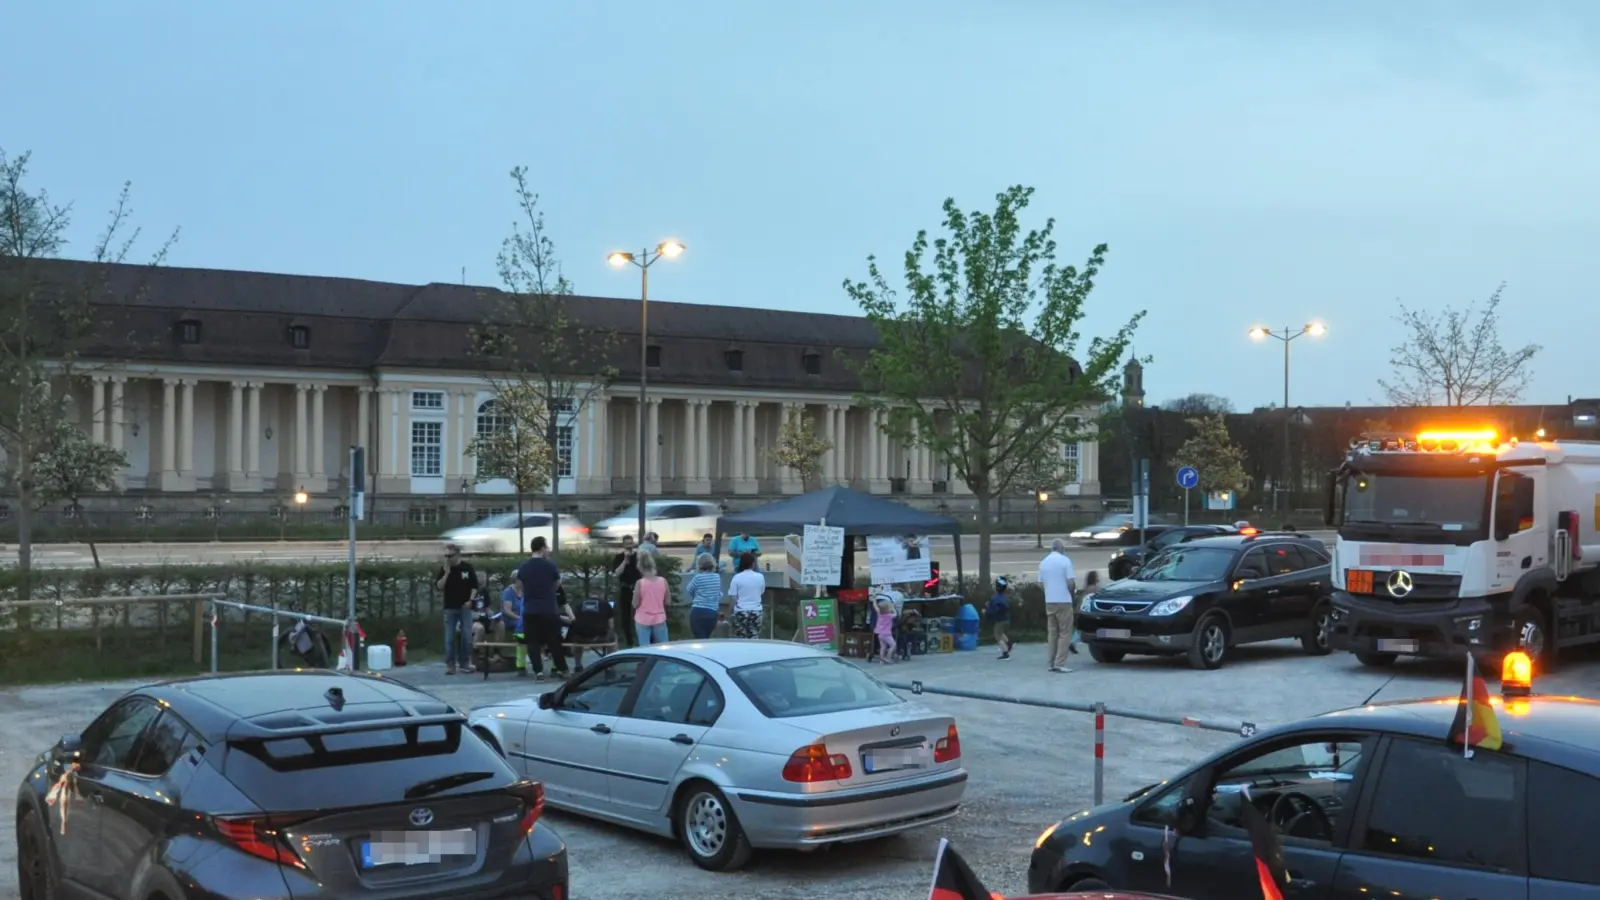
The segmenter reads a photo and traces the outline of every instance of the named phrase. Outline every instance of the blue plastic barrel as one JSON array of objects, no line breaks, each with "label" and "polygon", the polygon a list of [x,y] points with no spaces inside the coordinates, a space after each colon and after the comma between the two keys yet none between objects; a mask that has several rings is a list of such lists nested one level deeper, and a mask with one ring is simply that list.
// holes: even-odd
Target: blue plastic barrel
[{"label": "blue plastic barrel", "polygon": [[956,629],[955,646],[958,651],[977,651],[980,619],[979,614],[974,605],[965,603],[961,608],[956,619]]}]

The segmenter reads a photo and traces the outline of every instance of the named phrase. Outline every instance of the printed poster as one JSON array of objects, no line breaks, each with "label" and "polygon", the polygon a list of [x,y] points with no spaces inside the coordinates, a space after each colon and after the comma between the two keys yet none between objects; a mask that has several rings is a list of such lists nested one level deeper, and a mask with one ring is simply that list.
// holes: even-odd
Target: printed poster
[{"label": "printed poster", "polygon": [[838,648],[838,635],[836,615],[836,601],[831,598],[809,598],[801,601],[802,621],[806,643],[812,647],[836,652]]},{"label": "printed poster", "polygon": [[931,550],[926,536],[903,535],[899,536],[868,536],[867,547],[871,583],[875,585],[911,583],[924,583],[931,578]]}]

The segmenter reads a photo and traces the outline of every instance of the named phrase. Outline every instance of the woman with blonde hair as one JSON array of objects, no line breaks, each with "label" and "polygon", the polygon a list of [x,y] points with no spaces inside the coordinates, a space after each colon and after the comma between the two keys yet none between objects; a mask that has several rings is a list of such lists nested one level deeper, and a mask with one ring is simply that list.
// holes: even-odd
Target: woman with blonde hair
[{"label": "woman with blonde hair", "polygon": [[720,621],[722,602],[724,594],[721,577],[717,570],[716,558],[709,553],[700,552],[695,559],[695,574],[684,584],[683,595],[690,604],[689,623],[692,638],[696,640],[710,639]]},{"label": "woman with blonde hair", "polygon": [[632,603],[638,645],[643,646],[658,643],[665,643],[668,639],[666,608],[668,593],[668,583],[658,573],[653,555],[639,552],[637,562],[641,577],[634,587]]}]

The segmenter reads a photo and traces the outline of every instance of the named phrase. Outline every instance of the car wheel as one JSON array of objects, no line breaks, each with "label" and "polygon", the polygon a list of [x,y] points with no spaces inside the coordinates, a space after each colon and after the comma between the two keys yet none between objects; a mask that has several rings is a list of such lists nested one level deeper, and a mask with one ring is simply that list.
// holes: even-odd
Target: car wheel
[{"label": "car wheel", "polygon": [[1549,636],[1544,615],[1537,607],[1525,606],[1515,616],[1515,631],[1518,647],[1530,657],[1536,672],[1552,671],[1556,665],[1556,646]]},{"label": "car wheel", "polygon": [[704,782],[694,782],[683,791],[676,812],[675,823],[679,838],[692,860],[698,867],[711,871],[728,871],[742,867],[750,858],[752,849],[726,797],[716,787]]},{"label": "car wheel", "polygon": [[1393,666],[1397,660],[1398,655],[1393,653],[1357,652],[1355,656],[1358,662],[1363,666],[1375,668],[1385,668]]},{"label": "car wheel", "polygon": [[21,900],[56,900],[59,890],[51,864],[47,836],[37,813],[29,809],[22,817],[18,824],[17,838],[19,851],[17,859],[19,888]]},{"label": "car wheel", "polygon": [[1314,607],[1308,629],[1301,639],[1303,650],[1307,655],[1322,656],[1331,653],[1330,635],[1331,627],[1331,605],[1326,601],[1321,601]]},{"label": "car wheel", "polygon": [[1089,644],[1089,651],[1091,658],[1098,663],[1113,664],[1121,662],[1127,654],[1123,651],[1110,649],[1096,644]]},{"label": "car wheel", "polygon": [[1102,891],[1110,890],[1111,886],[1102,880],[1094,877],[1086,877],[1072,881],[1062,887],[1064,892]]},{"label": "car wheel", "polygon": [[1225,622],[1220,616],[1213,614],[1203,617],[1196,627],[1188,654],[1188,659],[1191,666],[1196,669],[1213,670],[1219,668],[1224,662],[1228,648],[1228,630]]}]

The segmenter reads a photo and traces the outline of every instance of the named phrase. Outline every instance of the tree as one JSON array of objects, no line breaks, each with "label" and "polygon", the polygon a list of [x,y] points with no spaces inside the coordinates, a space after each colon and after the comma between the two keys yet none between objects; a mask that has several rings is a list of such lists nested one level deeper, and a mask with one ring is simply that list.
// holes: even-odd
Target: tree
[{"label": "tree", "polygon": [[608,363],[617,339],[615,333],[583,326],[572,314],[573,287],[562,271],[535,195],[528,186],[526,167],[511,170],[520,217],[497,257],[497,270],[506,290],[498,296],[486,320],[472,330],[472,352],[486,363],[485,377],[493,390],[495,414],[489,432],[473,443],[480,482],[496,477],[510,477],[515,491],[519,525],[519,545],[523,545],[521,523],[525,495],[548,490],[552,520],[552,552],[559,550],[560,483],[563,470],[570,465],[570,442],[564,449],[561,439],[562,419],[577,414],[613,381],[617,373]]},{"label": "tree", "polygon": [[962,212],[952,198],[943,203],[945,236],[932,241],[931,271],[924,266],[931,244],[926,230],[918,233],[904,259],[905,298],[899,298],[873,257],[868,258],[868,280],[843,285],[876,328],[879,344],[857,368],[863,383],[863,403],[889,411],[886,428],[904,446],[926,446],[971,489],[978,507],[980,582],[989,582],[993,500],[1017,489],[1038,460],[1079,439],[1086,430],[1082,412],[1116,393],[1115,377],[1142,311],[1108,339],[1097,337],[1084,348],[1077,327],[1108,247],[1095,246],[1084,268],[1057,265],[1053,218],[1041,228],[1024,232],[1019,217],[1029,204],[1034,190],[1017,185],[998,195],[994,213]]},{"label": "tree", "polygon": [[1170,401],[1162,405],[1162,409],[1188,416],[1218,414],[1228,414],[1234,411],[1231,401],[1218,395],[1206,393],[1193,393]]},{"label": "tree", "polygon": [[814,489],[822,468],[822,459],[834,446],[832,442],[818,434],[813,420],[800,409],[791,409],[781,427],[777,442],[771,455],[775,463],[793,470],[799,475],[806,491]]},{"label": "tree", "polygon": [[[31,595],[32,514],[39,504],[39,459],[50,449],[68,418],[70,389],[86,373],[75,349],[93,327],[92,302],[108,294],[109,265],[78,266],[74,275],[55,262],[69,246],[73,207],[56,204],[44,189],[33,189],[28,182],[29,153],[12,158],[0,149],[0,450],[4,451],[9,482],[18,497],[20,595],[25,599]],[[99,264],[125,263],[142,233],[131,225],[131,184],[124,184],[105,227],[89,250],[88,261]],[[161,264],[179,235],[176,229],[150,259],[150,267]]]},{"label": "tree", "polygon": [[38,496],[42,503],[66,502],[70,508],[75,530],[89,546],[95,568],[100,568],[97,546],[87,520],[88,514],[80,502],[86,495],[115,488],[115,476],[128,464],[126,452],[91,440],[77,425],[62,422],[55,430],[45,450],[32,460],[33,476]]},{"label": "tree", "polygon": [[1210,492],[1221,490],[1238,491],[1243,489],[1247,480],[1245,455],[1229,433],[1224,415],[1216,414],[1190,419],[1195,433],[1180,446],[1176,454],[1176,461],[1181,466],[1191,466],[1198,470],[1201,490]]},{"label": "tree", "polygon": [[1462,310],[1449,308],[1438,314],[1401,305],[1396,320],[1402,327],[1406,340],[1392,348],[1390,360],[1393,379],[1378,381],[1391,404],[1398,406],[1461,406],[1506,404],[1518,401],[1531,375],[1531,362],[1542,347],[1531,343],[1509,351],[1502,343],[1498,329],[1498,311],[1505,285],[1499,285],[1480,312],[1473,304]]}]

